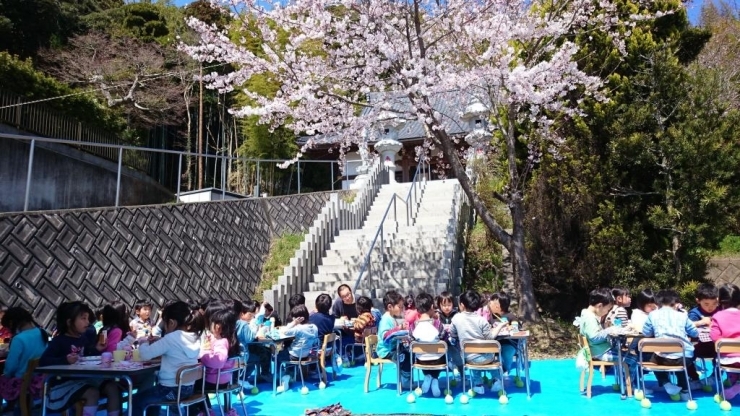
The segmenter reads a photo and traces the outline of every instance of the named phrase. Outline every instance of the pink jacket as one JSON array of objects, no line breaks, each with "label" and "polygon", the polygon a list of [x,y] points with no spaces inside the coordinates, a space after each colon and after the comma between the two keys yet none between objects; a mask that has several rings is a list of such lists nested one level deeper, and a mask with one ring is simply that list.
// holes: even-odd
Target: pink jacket
[{"label": "pink jacket", "polygon": [[218,378],[218,369],[228,369],[232,368],[235,361],[229,361],[228,358],[229,343],[227,339],[223,338],[219,339],[212,338],[210,342],[211,347],[210,350],[201,350],[200,361],[206,368],[206,374],[205,381],[214,384],[224,384],[232,382],[231,373],[222,375],[220,381]]},{"label": "pink jacket", "polygon": [[[718,312],[713,315],[712,318],[710,330],[710,338],[715,342],[720,339],[727,338],[740,339],[740,311],[736,308],[730,308]],[[728,354],[725,356],[736,357],[740,357],[740,354]]]},{"label": "pink jacket", "polygon": [[108,330],[107,335],[107,339],[106,348],[101,352],[112,352],[116,350],[118,343],[122,340],[123,334],[122,329],[115,327]]}]

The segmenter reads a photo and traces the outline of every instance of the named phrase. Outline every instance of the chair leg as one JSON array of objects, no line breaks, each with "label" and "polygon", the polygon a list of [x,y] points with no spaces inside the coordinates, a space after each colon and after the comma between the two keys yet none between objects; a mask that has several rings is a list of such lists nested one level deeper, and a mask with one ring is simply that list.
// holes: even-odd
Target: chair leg
[{"label": "chair leg", "polygon": [[627,363],[623,363],[623,369],[625,376],[624,380],[625,380],[627,396],[631,397],[633,396],[632,391],[632,385],[631,374],[629,366]]},{"label": "chair leg", "polygon": [[602,380],[604,380],[606,377],[606,367],[603,365],[600,366],[600,371],[602,376]]},{"label": "chair leg", "polygon": [[580,374],[579,387],[579,392],[582,393],[585,391],[585,387],[584,385],[586,370],[582,370]]},{"label": "chair leg", "polygon": [[381,381],[383,368],[383,364],[381,362],[378,366],[377,381],[377,388],[379,389],[381,385]]},{"label": "chair leg", "polygon": [[372,365],[370,361],[367,361],[365,364],[366,370],[364,384],[364,389],[365,393],[369,393],[369,385],[372,368]]},{"label": "chair leg", "polygon": [[591,367],[590,368],[589,375],[587,383],[587,397],[590,398],[592,397],[592,385],[595,368],[593,366]]},{"label": "chair leg", "polygon": [[[222,416],[226,416],[226,409],[223,403],[222,404],[221,396],[222,396],[217,389],[216,393],[216,397],[217,403],[221,410],[222,414]],[[205,402],[208,403],[208,401]]]}]

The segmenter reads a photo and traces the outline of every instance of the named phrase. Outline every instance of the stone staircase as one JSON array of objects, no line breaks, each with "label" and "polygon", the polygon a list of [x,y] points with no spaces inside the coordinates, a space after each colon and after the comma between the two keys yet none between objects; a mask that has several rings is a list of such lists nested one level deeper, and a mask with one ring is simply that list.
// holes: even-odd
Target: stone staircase
[{"label": "stone staircase", "polygon": [[328,293],[335,298],[337,287],[342,284],[354,286],[373,240],[378,232],[381,221],[395,193],[401,198],[396,201],[395,217],[391,206],[383,226],[382,251],[380,237],[372,251],[369,272],[365,273],[356,294],[370,297],[378,307],[382,307],[382,297],[387,290],[396,290],[405,295],[409,293],[417,294],[423,291],[434,294],[453,289],[455,270],[453,263],[457,246],[457,212],[460,208],[457,196],[457,180],[422,181],[423,190],[417,189],[418,203],[413,209],[414,217],[407,226],[405,200],[411,187],[410,183],[391,184],[382,186],[361,228],[353,230],[342,230],[334,238],[309,282],[309,291],[305,293],[307,306],[312,307],[318,294]]}]

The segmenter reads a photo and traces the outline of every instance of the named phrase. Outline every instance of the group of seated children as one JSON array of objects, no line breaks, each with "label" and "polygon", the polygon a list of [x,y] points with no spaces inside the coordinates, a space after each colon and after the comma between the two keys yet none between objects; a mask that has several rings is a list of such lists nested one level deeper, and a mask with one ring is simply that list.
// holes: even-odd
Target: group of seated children
[{"label": "group of seated children", "polygon": [[[678,293],[674,290],[662,290],[655,293],[649,289],[642,290],[636,297],[636,306],[628,316],[627,310],[631,305],[631,296],[626,289],[594,289],[589,295],[589,306],[582,311],[580,319],[580,333],[588,339],[591,356],[595,359],[607,361],[617,361],[619,342],[611,342],[610,335],[614,335],[613,327],[624,327],[648,337],[677,339],[682,342],[687,363],[688,380],[680,374],[677,378],[677,385],[671,382],[666,372],[656,372],[657,385],[670,395],[679,395],[684,400],[688,399],[688,390],[699,388],[703,385],[695,365],[695,358],[716,358],[715,341],[724,338],[740,339],[740,313],[737,308],[740,304],[740,290],[737,286],[728,284],[718,288],[711,284],[701,284],[695,294],[696,306],[687,312],[682,307]],[[643,358],[660,365],[683,365],[684,356],[680,353],[656,353],[651,355],[645,354]],[[630,352],[622,354],[624,362],[629,366],[633,382],[637,383],[637,338],[630,346]],[[737,375],[730,373],[729,378],[732,386],[725,390],[726,397],[729,401],[740,392]],[[720,357],[721,364],[740,368],[740,356],[732,354]],[[707,374],[704,383],[714,383],[715,378]]]},{"label": "group of seated children", "polygon": [[[407,330],[411,341],[430,342],[446,341],[448,345],[448,357],[441,354],[422,354],[415,357],[416,361],[425,364],[442,364],[449,358],[448,366],[462,374],[463,361],[472,364],[489,364],[500,358],[490,354],[468,354],[463,358],[461,354],[461,346],[467,342],[479,340],[494,340],[501,334],[502,330],[511,331],[511,324],[516,320],[509,312],[509,296],[502,292],[490,295],[487,301],[475,290],[468,290],[459,297],[459,311],[455,309],[453,296],[448,292],[441,293],[435,300],[430,294],[420,293],[413,299],[403,297],[395,291],[388,291],[383,298],[385,313],[380,320],[378,327],[378,341],[376,353],[379,358],[390,359],[399,364],[401,376],[400,383],[406,388],[410,388],[411,360],[407,337],[396,337],[395,334],[408,334],[403,330]],[[503,339],[500,359],[505,373],[512,369],[517,346],[516,341],[509,339]],[[438,378],[440,370],[423,370],[424,377],[421,388],[424,395],[431,389],[433,396],[437,397],[441,395]],[[477,394],[484,394],[485,390],[482,371],[472,371],[473,389]],[[503,389],[503,380],[492,378],[491,391],[497,392]],[[487,314],[481,313],[481,309],[487,309]]]}]

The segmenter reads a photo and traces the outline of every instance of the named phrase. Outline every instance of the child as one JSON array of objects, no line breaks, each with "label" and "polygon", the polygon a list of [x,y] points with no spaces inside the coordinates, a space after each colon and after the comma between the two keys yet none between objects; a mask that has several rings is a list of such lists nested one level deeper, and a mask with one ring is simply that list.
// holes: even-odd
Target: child
[{"label": "child", "polygon": [[[718,291],[718,297],[723,309],[712,316],[710,333],[711,339],[715,342],[723,338],[740,339],[740,297],[740,287],[730,284],[724,284]],[[737,373],[728,373],[728,378],[731,384],[731,387],[725,389],[725,399],[730,400],[737,396],[740,392],[740,384],[736,384],[739,378]],[[727,354],[720,357],[720,361],[721,365],[740,368],[740,354]]]},{"label": "child", "polygon": [[450,362],[450,366],[459,374],[462,369],[462,359],[458,347],[449,342],[450,329],[452,321],[452,319],[458,312],[457,308],[454,307],[454,297],[449,291],[444,291],[438,295],[436,299],[437,313],[437,317],[442,325],[444,331],[442,338],[447,342]]},{"label": "child", "polygon": [[[4,325],[0,324],[0,342],[8,343],[12,337],[12,332],[9,328]],[[8,308],[4,306],[0,307],[0,320],[1,322],[3,315],[7,312]]]},{"label": "child", "polygon": [[[492,325],[505,324],[511,325],[514,321],[518,323],[518,319],[510,311],[510,296],[502,291],[490,295],[489,300],[486,306],[489,311]],[[509,372],[512,368],[514,363],[514,358],[518,348],[518,340],[505,339],[500,341],[502,349],[501,352],[501,358],[503,369],[505,374]]]},{"label": "child", "polygon": [[[321,341],[318,335],[319,331],[318,327],[314,324],[309,322],[309,312],[305,305],[298,305],[292,309],[290,315],[291,321],[281,329],[282,335],[289,337],[294,337],[292,344],[289,348],[281,350],[278,356],[278,368],[283,363],[289,361],[296,361],[303,359],[316,352]],[[282,380],[283,387],[287,389],[287,380]],[[331,300],[328,307],[331,308]]]},{"label": "child", "polygon": [[[109,305],[105,305],[102,311],[102,317],[103,327],[99,333],[98,338],[97,350],[101,352],[112,352],[116,350],[119,342],[123,340],[124,336],[131,332],[130,325],[128,318],[129,314],[129,309],[124,303],[119,301]],[[106,331],[106,336],[102,337],[103,331]]]},{"label": "child", "polygon": [[[611,361],[616,362],[619,356],[616,348],[621,347],[618,345],[613,345],[609,342],[608,335],[616,328],[612,327],[605,329],[602,324],[602,319],[613,309],[614,301],[611,291],[607,289],[602,288],[592,290],[589,294],[589,306],[581,311],[580,326],[580,334],[587,338],[591,355],[596,360]],[[622,358],[629,368],[632,382],[637,384],[637,357],[628,353],[622,354]],[[650,390],[646,390],[645,394],[650,394]]]},{"label": "child", "polygon": [[355,320],[353,326],[355,341],[357,343],[363,343],[364,341],[363,333],[366,328],[371,328],[376,326],[375,318],[372,313],[372,303],[371,299],[365,296],[362,296],[357,299],[356,304],[357,312],[358,316]]},{"label": "child", "polygon": [[[501,324],[492,329],[490,324],[481,316],[476,313],[481,304],[481,296],[474,290],[468,290],[460,296],[460,313],[456,314],[452,320],[451,330],[450,332],[453,340],[457,339],[461,349],[464,342],[479,340],[492,340],[496,338],[501,330],[508,325]],[[472,364],[487,364],[492,363],[495,359],[494,354],[480,354],[474,353],[463,357],[466,362]],[[484,394],[485,389],[482,383],[481,375],[482,371],[472,370],[473,380],[473,391],[478,394]],[[496,392],[501,391],[503,387],[501,381],[495,379],[491,391]]]},{"label": "child", "polygon": [[[421,342],[438,342],[444,330],[433,309],[434,304],[434,300],[432,296],[425,293],[420,293],[416,298],[415,302],[419,315],[418,319],[411,324],[410,329],[413,338]],[[423,393],[427,393],[431,387],[433,397],[439,397],[441,394],[438,378],[441,370],[421,370],[425,376],[422,386]],[[434,365],[439,364],[446,364],[446,358],[444,354],[420,354],[415,356],[416,362],[422,364]]]},{"label": "child", "polygon": [[277,327],[282,326],[282,321],[274,310],[273,306],[266,302],[263,305],[265,309],[265,314],[264,318],[265,320],[269,320],[274,317],[274,326]]},{"label": "child", "polygon": [[135,313],[137,317],[130,321],[130,326],[131,330],[137,333],[136,337],[138,338],[150,335],[152,323],[150,318],[152,307],[151,302],[143,300],[138,300],[135,306]]},{"label": "child", "polygon": [[715,285],[708,283],[704,283],[698,287],[695,294],[695,298],[697,305],[688,312],[688,317],[699,330],[699,342],[695,345],[694,358],[716,358],[715,344],[710,339],[709,333],[713,315],[719,311],[718,289]]},{"label": "child", "polygon": [[95,317],[97,318],[94,324],[94,328],[98,334],[101,329],[103,329],[103,309],[99,309],[95,311]]},{"label": "child", "polygon": [[404,319],[408,326],[411,326],[419,317],[419,313],[416,308],[415,301],[413,294],[408,294],[405,299],[405,306]]},{"label": "child", "polygon": [[[85,334],[93,313],[87,305],[78,301],[61,304],[57,310],[57,330],[59,335],[52,339],[40,359],[39,366],[64,365],[77,363],[79,357],[84,356],[84,347],[90,343]],[[73,379],[57,379],[50,382],[51,388],[48,401],[48,409],[58,412],[69,408],[79,401],[84,401],[83,416],[96,416],[100,393],[99,389],[89,384],[85,380]],[[101,389],[107,398],[107,410],[109,416],[118,416],[120,411],[120,394],[116,382],[107,382],[102,384]]]},{"label": "child", "polygon": [[[628,290],[621,288],[614,288],[612,291],[612,296],[614,300],[614,304],[612,308],[606,316],[606,321],[609,326],[617,325],[615,326],[625,327],[629,326],[630,322],[627,310],[631,304],[631,297]],[[619,325],[615,324],[619,323]]]},{"label": "child", "polygon": [[315,301],[315,305],[317,312],[311,315],[307,321],[316,326],[318,330],[318,338],[322,343],[324,335],[332,333],[334,330],[335,318],[330,312],[332,305],[331,297],[327,294],[320,294]]},{"label": "child", "polygon": [[410,388],[410,362],[408,349],[402,349],[399,350],[395,347],[399,339],[392,334],[407,328],[407,323],[399,325],[396,320],[404,317],[404,308],[405,302],[403,296],[392,290],[385,293],[383,301],[386,311],[382,317],[378,325],[378,343],[376,347],[376,353],[379,358],[388,359],[397,363],[400,367],[402,388]]},{"label": "child", "polygon": [[483,317],[486,321],[491,322],[490,310],[488,306],[492,296],[492,293],[488,291],[484,291],[481,295],[481,305],[476,312],[479,315]]},{"label": "child", "polygon": [[[157,385],[153,387],[140,389],[136,394],[133,401],[133,415],[142,416],[147,405],[167,400],[176,400],[178,396],[176,377],[178,369],[184,366],[197,364],[201,346],[200,335],[203,329],[203,322],[191,309],[187,303],[178,301],[164,307],[162,318],[165,323],[165,335],[161,338],[150,337],[150,341],[139,346],[141,360],[149,360],[162,356]],[[182,397],[188,397],[194,393],[194,384],[181,386],[180,393]],[[157,416],[160,410],[155,407],[149,407],[145,413],[150,416]]]},{"label": "child", "polygon": [[[218,378],[218,369],[227,370],[233,368],[234,360],[228,361],[232,358],[239,356],[240,350],[235,331],[237,319],[231,301],[222,302],[218,301],[208,306],[205,317],[206,325],[210,330],[210,340],[206,344],[208,348],[201,348],[200,361],[206,366],[205,389],[211,391],[220,388],[226,388],[232,381],[232,374],[225,374]],[[205,406],[200,402],[196,407],[194,414],[205,412]],[[231,408],[227,415],[236,416],[236,409]],[[196,391],[200,388],[204,381],[200,380],[196,383]],[[210,401],[206,400],[210,409]]]},{"label": "child", "polygon": [[[14,337],[9,349],[3,375],[0,378],[0,397],[11,403],[18,399],[20,392],[19,388],[30,360],[41,357],[48,343],[48,334],[36,324],[29,312],[20,307],[14,307],[7,310],[0,320],[3,327],[8,329]],[[32,397],[40,398],[42,393],[43,375],[35,375],[29,388]]]},{"label": "child", "polygon": [[[656,295],[656,300],[660,308],[650,313],[643,327],[643,335],[650,337],[679,339],[684,345],[684,350],[687,358],[692,358],[694,349],[690,337],[698,337],[698,331],[686,314],[682,313],[676,309],[679,299],[679,294],[672,290],[661,290]],[[670,395],[681,394],[682,401],[688,399],[689,382],[682,373],[677,374],[678,387],[669,381],[669,375],[665,372],[655,372],[658,383]],[[654,353],[650,361],[659,365],[683,365],[683,356],[679,353]],[[688,373],[690,378],[699,378],[692,360],[687,360]]]},{"label": "child", "polygon": [[639,292],[636,298],[636,308],[632,310],[630,321],[630,325],[636,332],[642,333],[643,327],[648,317],[649,313],[657,309],[657,307],[653,291],[648,288]]}]

